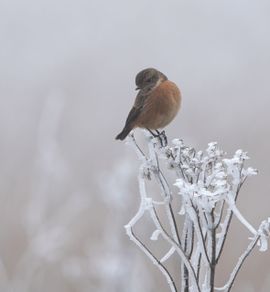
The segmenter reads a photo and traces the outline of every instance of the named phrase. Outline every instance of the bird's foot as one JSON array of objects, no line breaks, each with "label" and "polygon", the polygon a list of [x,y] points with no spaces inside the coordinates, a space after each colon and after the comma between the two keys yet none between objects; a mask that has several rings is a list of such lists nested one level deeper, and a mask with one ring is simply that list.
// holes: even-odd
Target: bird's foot
[{"label": "bird's foot", "polygon": [[164,130],[161,132],[160,132],[157,130],[156,129],[157,134],[156,136],[159,140],[161,147],[166,147],[168,144],[167,137],[165,133],[165,130]]},{"label": "bird's foot", "polygon": [[168,144],[166,135],[164,130],[161,132],[157,131],[159,130],[155,130],[156,132],[156,134],[152,131],[149,129],[148,130],[152,135],[154,138],[158,138],[159,142],[161,146],[162,147],[166,147],[167,145]]},{"label": "bird's foot", "polygon": [[163,130],[159,135],[161,141],[161,145],[162,147],[166,147],[168,144],[167,136],[166,135],[165,130]]}]

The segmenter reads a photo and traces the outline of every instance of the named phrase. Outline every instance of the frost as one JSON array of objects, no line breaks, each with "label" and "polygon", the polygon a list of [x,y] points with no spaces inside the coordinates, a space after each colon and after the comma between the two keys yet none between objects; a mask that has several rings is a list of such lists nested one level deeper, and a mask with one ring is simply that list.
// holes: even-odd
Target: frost
[{"label": "frost", "polygon": [[180,215],[184,215],[185,213],[185,206],[182,204],[180,211],[177,213]]},{"label": "frost", "polygon": [[[197,151],[193,148],[185,145],[181,139],[173,139],[171,147],[161,148],[157,138],[153,139],[147,133],[148,145],[148,151],[143,152],[131,134],[129,142],[135,150],[142,163],[138,177],[141,202],[138,211],[125,227],[130,238],[159,269],[165,277],[171,292],[180,291],[177,287],[171,272],[163,265],[170,257],[180,258],[182,262],[181,269],[181,291],[202,292],[208,292],[216,290],[223,290],[229,292],[243,263],[252,250],[258,245],[260,251],[266,251],[268,247],[268,242],[270,231],[270,219],[263,221],[259,228],[254,228],[242,214],[236,203],[241,188],[246,178],[257,174],[257,170],[251,167],[245,168],[245,163],[249,158],[246,152],[240,149],[236,151],[233,157],[225,157],[225,152],[220,149],[217,142],[210,142],[205,151]],[[251,240],[246,249],[239,258],[226,283],[223,287],[214,287],[214,274],[224,247],[233,214],[250,233]],[[138,221],[143,221],[145,213],[149,215],[156,230],[148,237],[158,245],[161,237],[169,246],[169,251],[160,259],[139,236],[135,234],[133,229]],[[161,196],[159,202],[155,201],[146,186],[151,178],[151,184],[156,184],[159,188]],[[161,166],[164,162],[168,165],[167,171],[173,173],[177,178],[171,186]],[[161,208],[165,217],[159,214]],[[178,211],[174,211],[173,201]]]},{"label": "frost", "polygon": [[172,140],[172,144],[178,146],[182,146],[183,145],[183,141],[180,139],[176,139],[178,138]]},{"label": "frost", "polygon": [[172,248],[161,258],[160,262],[162,263],[168,260],[174,253],[176,251],[174,247],[170,247]]},{"label": "frost", "polygon": [[158,239],[158,238],[161,233],[161,231],[157,229],[158,230],[155,230],[152,234],[150,239],[153,241],[159,240]]},{"label": "frost", "polygon": [[245,173],[246,173],[247,176],[251,176],[256,175],[258,174],[258,170],[255,169],[251,167],[248,167],[248,168]]},{"label": "frost", "polygon": [[266,251],[268,248],[268,239],[270,235],[270,218],[268,218],[268,220],[263,221],[259,229],[260,239],[259,243],[260,249],[258,249],[262,252]]}]

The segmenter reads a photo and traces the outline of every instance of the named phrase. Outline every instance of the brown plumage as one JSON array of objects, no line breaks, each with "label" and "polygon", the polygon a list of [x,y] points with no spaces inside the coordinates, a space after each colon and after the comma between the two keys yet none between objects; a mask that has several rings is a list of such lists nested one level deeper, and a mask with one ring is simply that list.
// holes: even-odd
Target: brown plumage
[{"label": "brown plumage", "polygon": [[180,107],[181,101],[181,94],[176,84],[168,80],[168,79],[164,74],[157,70],[152,68],[148,68],[138,73],[136,77],[136,81],[137,89],[140,90],[136,98],[133,106],[129,113],[123,131],[116,136],[116,139],[124,140],[131,130],[137,127],[152,130],[157,130],[166,126],[174,119]]}]

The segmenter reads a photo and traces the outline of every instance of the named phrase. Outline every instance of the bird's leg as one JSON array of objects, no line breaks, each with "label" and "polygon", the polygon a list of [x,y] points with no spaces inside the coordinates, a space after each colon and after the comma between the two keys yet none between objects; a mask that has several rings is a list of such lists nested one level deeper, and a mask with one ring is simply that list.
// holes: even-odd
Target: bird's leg
[{"label": "bird's leg", "polygon": [[155,138],[159,136],[159,134],[156,134],[148,128],[146,129],[151,133],[154,138],[155,136]]},{"label": "bird's leg", "polygon": [[168,145],[167,137],[164,129],[160,134],[163,138],[164,140],[164,147]]},{"label": "bird's leg", "polygon": [[157,134],[157,135],[159,138],[161,146],[163,147],[167,146],[167,139],[165,133],[165,131],[161,132],[157,130],[155,130]]},{"label": "bird's leg", "polygon": [[157,130],[155,130],[158,136],[159,138],[160,136],[161,145],[165,147],[167,146],[168,142],[167,143],[167,138],[164,130],[161,132]]},{"label": "bird's leg", "polygon": [[155,130],[156,134],[154,132],[147,128],[147,130],[151,133],[153,137],[158,138],[162,147],[168,146],[167,145],[167,138],[165,134],[165,131],[160,132],[157,130]]},{"label": "bird's leg", "polygon": [[157,133],[156,135],[152,130],[151,130],[147,128],[147,129],[151,134],[153,137],[158,138],[162,148],[163,146],[163,142],[160,136],[160,135],[159,131],[155,130]]}]

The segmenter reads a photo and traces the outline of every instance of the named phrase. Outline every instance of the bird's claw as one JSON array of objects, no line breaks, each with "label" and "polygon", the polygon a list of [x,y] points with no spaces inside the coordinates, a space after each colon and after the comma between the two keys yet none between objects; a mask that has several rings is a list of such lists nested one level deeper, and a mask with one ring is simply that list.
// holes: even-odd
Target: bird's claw
[{"label": "bird's claw", "polygon": [[164,148],[165,147],[168,145],[167,137],[164,130],[160,133],[160,137],[162,141],[161,140],[161,144]]},{"label": "bird's claw", "polygon": [[164,147],[166,147],[168,144],[167,137],[164,130],[163,131],[159,133],[156,137],[158,138],[161,148]]}]

